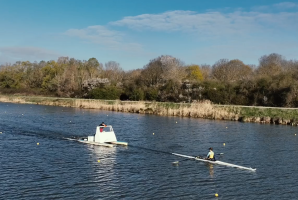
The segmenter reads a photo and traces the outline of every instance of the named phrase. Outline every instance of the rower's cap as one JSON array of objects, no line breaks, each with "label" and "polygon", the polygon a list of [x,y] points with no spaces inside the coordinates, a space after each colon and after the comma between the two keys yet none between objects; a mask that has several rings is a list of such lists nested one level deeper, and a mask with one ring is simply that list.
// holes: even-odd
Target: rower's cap
[{"label": "rower's cap", "polygon": [[211,148],[210,146],[209,150],[213,150],[212,146]]}]

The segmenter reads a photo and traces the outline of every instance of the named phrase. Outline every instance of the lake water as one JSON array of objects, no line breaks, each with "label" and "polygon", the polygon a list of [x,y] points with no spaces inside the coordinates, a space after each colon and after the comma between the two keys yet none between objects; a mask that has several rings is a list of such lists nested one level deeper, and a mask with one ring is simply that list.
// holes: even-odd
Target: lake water
[{"label": "lake water", "polygon": [[[0,199],[131,199],[265,199],[298,199],[298,135],[298,128],[290,126],[223,121],[135,114],[35,105],[0,103],[0,169]],[[118,146],[111,148],[89,145],[67,140],[65,138],[94,135],[96,126],[103,121],[113,127],[118,140],[129,142],[129,147]],[[157,151],[173,152],[188,155],[207,155],[209,147],[213,147],[215,153],[224,153],[218,160],[249,167],[257,168],[257,172],[210,164],[192,160],[187,160]],[[175,167],[172,162],[181,160],[180,164]],[[215,197],[216,192],[219,196]]]}]

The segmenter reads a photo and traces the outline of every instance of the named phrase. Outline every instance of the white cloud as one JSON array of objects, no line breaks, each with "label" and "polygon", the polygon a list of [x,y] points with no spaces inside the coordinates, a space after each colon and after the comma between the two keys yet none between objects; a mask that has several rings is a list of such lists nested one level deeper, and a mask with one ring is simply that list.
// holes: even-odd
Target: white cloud
[{"label": "white cloud", "polygon": [[70,29],[65,32],[66,35],[80,38],[84,40],[89,41],[93,43],[103,45],[108,48],[115,50],[140,50],[142,46],[136,43],[126,43],[123,38],[124,34],[118,31],[110,30],[107,27],[99,25],[94,25],[96,26],[90,26],[86,28],[80,29]]},{"label": "white cloud", "polygon": [[[111,22],[104,26],[99,25],[91,26],[81,29],[71,29],[65,32],[66,35],[80,38],[86,41],[104,46],[112,50],[125,50],[121,52],[129,52],[134,51],[140,53],[141,45],[136,43],[129,43],[127,38],[136,31],[139,35],[138,39],[144,38],[143,43],[147,48],[145,53],[170,52],[175,52],[173,46],[188,46],[190,51],[186,54],[201,54],[200,58],[216,61],[214,55],[220,58],[227,58],[232,59],[237,58],[245,60],[256,60],[262,55],[274,52],[289,55],[295,50],[295,47],[291,47],[289,52],[289,44],[297,44],[296,36],[298,33],[298,12],[292,9],[298,8],[298,4],[289,2],[280,3],[268,6],[261,6],[253,8],[249,11],[239,8],[235,9],[227,8],[220,10],[209,10],[205,12],[198,12],[186,10],[177,10],[154,14],[145,14],[134,16],[128,16],[116,21]],[[156,43],[148,44],[153,39]],[[176,40],[177,38],[181,39],[181,35],[186,39]],[[153,32],[157,32],[152,36],[149,34]],[[169,37],[162,34],[158,33],[166,33]],[[173,42],[167,42],[173,39]]]},{"label": "white cloud", "polygon": [[281,2],[283,3],[279,3],[271,5],[256,6],[252,8],[252,10],[262,12],[279,12],[287,10],[289,11],[290,10],[296,9],[298,8],[298,4],[297,3],[289,2]]},{"label": "white cloud", "polygon": [[298,8],[298,4],[297,3],[289,2],[281,2],[283,3],[274,4],[273,6],[280,9],[285,9]]},{"label": "white cloud", "polygon": [[121,20],[109,23],[112,25],[119,26],[125,26],[140,31],[144,30],[174,32],[178,31],[183,32],[189,32],[198,33],[201,35],[210,36],[219,36],[235,34],[248,34],[252,32],[268,30],[269,29],[283,27],[298,29],[298,13],[292,12],[271,13],[253,12],[248,12],[238,11],[230,13],[211,12],[201,13],[190,11],[183,11],[170,11],[159,14],[144,14],[142,15],[125,17]]},{"label": "white cloud", "polygon": [[8,63],[12,63],[18,61],[22,61],[27,60],[32,62],[35,61],[45,60],[52,59],[57,59],[57,57],[61,56],[59,53],[45,49],[36,47],[0,47],[0,62],[1,64]]}]

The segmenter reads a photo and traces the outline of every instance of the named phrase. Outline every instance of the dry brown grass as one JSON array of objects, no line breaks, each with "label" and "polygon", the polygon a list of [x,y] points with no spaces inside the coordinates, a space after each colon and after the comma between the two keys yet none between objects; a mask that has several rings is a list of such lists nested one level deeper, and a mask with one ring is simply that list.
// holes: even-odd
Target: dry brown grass
[{"label": "dry brown grass", "polygon": [[149,114],[153,114],[165,116],[174,116],[187,117],[202,118],[226,120],[232,120],[246,122],[270,123],[277,124],[283,124],[298,125],[298,109],[275,108],[257,107],[222,105],[215,105],[208,101],[204,101],[190,104],[188,103],[153,102],[135,101],[119,101],[87,99],[58,98],[52,97],[28,96],[6,95],[0,95],[0,102],[6,102],[28,104],[34,104],[69,107],[74,107],[90,109],[97,109],[121,112],[125,112]]},{"label": "dry brown grass", "polygon": [[237,111],[220,107],[214,106],[211,102],[207,101],[189,104],[181,103],[176,104],[174,103],[149,102],[139,101],[120,101],[118,100],[114,101],[106,100],[84,99],[57,98],[53,97],[19,96],[0,95],[0,101],[3,102],[21,103],[36,104],[56,106],[73,107],[83,108],[90,109],[95,109],[115,111],[120,112],[143,113],[155,114],[159,115],[168,116],[194,117],[195,118],[221,119],[230,120],[238,120],[238,116]]},{"label": "dry brown grass", "polygon": [[200,102],[198,103],[193,103],[189,105],[191,106],[183,106],[183,103],[178,109],[172,108],[168,109],[164,108],[160,108],[160,113],[158,114],[165,115],[179,116],[186,117],[202,118],[215,119],[227,119],[232,120],[238,116],[224,109],[215,107],[212,103],[208,102]]}]

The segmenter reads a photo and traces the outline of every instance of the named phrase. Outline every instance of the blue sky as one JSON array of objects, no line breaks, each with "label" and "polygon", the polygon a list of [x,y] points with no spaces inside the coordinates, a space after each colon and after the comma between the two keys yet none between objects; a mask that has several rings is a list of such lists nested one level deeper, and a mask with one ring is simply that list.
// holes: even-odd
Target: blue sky
[{"label": "blue sky", "polygon": [[220,59],[239,59],[248,64],[258,64],[258,60],[261,56],[273,53],[281,54],[287,59],[298,59],[298,1],[262,0],[169,0],[55,0],[48,1],[37,0],[0,0],[0,64],[13,63],[19,60],[26,61],[57,60],[61,55],[85,61],[94,56],[103,64],[109,61],[117,61],[124,70],[128,70],[141,68],[151,60],[161,55],[171,55],[181,60],[186,64],[213,64]]}]

